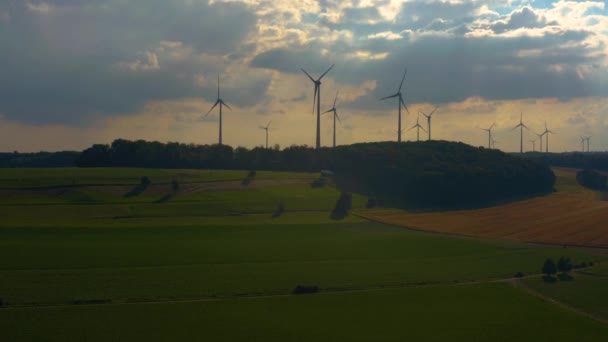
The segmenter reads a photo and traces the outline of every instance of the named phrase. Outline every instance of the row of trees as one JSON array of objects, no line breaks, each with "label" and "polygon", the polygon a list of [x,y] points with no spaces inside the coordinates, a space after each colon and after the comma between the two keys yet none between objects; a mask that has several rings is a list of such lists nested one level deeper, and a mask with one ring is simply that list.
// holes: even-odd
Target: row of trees
[{"label": "row of trees", "polygon": [[0,153],[0,168],[16,168],[39,167],[72,167],[76,166],[75,160],[80,156],[80,152],[65,151],[61,152],[47,152],[25,153],[14,152],[12,153]]},{"label": "row of trees", "polygon": [[608,153],[585,153],[576,152],[572,153],[550,153],[546,154],[542,153],[526,153],[524,156],[543,164],[553,166],[585,169],[608,170]]}]

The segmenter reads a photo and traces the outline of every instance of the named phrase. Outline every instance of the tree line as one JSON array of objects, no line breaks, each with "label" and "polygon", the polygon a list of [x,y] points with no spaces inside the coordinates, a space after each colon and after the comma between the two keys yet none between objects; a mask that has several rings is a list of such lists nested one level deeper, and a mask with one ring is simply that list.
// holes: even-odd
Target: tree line
[{"label": "tree line", "polygon": [[461,206],[480,204],[512,197],[523,196],[551,191],[555,180],[554,174],[548,167],[532,160],[509,155],[500,151],[474,147],[465,144],[445,141],[363,143],[329,148],[314,149],[310,147],[293,145],[282,150],[278,148],[268,149],[260,147],[249,149],[242,147],[235,148],[225,145],[201,145],[124,140],[119,138],[109,145],[94,145],[81,153],[76,162],[81,167],[143,167],[166,168],[233,169],[318,172],[323,169],[333,170],[337,186],[345,191],[362,193],[375,198],[412,206]]}]

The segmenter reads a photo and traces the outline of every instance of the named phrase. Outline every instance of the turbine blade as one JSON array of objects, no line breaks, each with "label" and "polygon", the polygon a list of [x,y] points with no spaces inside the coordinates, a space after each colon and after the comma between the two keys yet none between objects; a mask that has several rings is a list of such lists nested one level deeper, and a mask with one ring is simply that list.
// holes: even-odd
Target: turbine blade
[{"label": "turbine blade", "polygon": [[315,85],[313,99],[313,105],[312,112],[314,115],[315,106],[317,98],[317,96],[318,86],[316,82]]},{"label": "turbine blade", "polygon": [[490,130],[494,127],[496,123],[495,122],[490,126],[489,130]]},{"label": "turbine blade", "polygon": [[429,117],[432,116],[433,113],[437,110],[438,106],[437,105],[429,115],[428,114]]},{"label": "turbine blade", "polygon": [[218,93],[217,97],[219,100],[220,96],[220,82],[219,73],[218,76],[218,82],[217,95]]},{"label": "turbine blade", "polygon": [[402,96],[399,93],[399,98],[400,102],[403,106],[408,114],[409,114],[409,110],[403,100]]},{"label": "turbine blade", "polygon": [[273,120],[270,120],[266,127],[267,129],[269,127],[272,121]]},{"label": "turbine blade", "polygon": [[323,114],[325,114],[333,111],[333,107],[332,109],[330,109],[322,113]]},{"label": "turbine blade", "polygon": [[233,109],[222,100],[218,101],[222,103],[221,104],[225,106],[229,109],[231,110]]},{"label": "turbine blade", "polygon": [[338,95],[339,90],[338,92],[337,90],[333,105],[333,108],[335,108],[336,103]]},{"label": "turbine blade", "polygon": [[380,99],[378,100],[384,100],[390,98],[396,97],[400,95],[398,94],[393,94],[395,95],[391,95]]},{"label": "turbine blade", "polygon": [[320,80],[333,68],[335,64],[332,64],[332,66],[320,76],[318,80]]},{"label": "turbine blade", "polygon": [[205,115],[206,116],[218,105],[220,101],[218,99],[213,106],[211,108]]},{"label": "turbine blade", "polygon": [[407,72],[407,68],[406,68],[401,81],[400,84],[398,91],[399,93],[401,89],[405,78]]},{"label": "turbine blade", "polygon": [[309,78],[312,82],[316,82],[315,81],[312,77],[313,76],[310,76],[302,67],[301,69]]},{"label": "turbine blade", "polygon": [[341,124],[341,122],[340,118],[337,113],[337,110],[334,110],[334,114],[336,118],[337,118],[339,123]]},{"label": "turbine blade", "polygon": [[418,127],[423,130],[425,132],[427,132],[427,130],[426,130],[421,126]]}]

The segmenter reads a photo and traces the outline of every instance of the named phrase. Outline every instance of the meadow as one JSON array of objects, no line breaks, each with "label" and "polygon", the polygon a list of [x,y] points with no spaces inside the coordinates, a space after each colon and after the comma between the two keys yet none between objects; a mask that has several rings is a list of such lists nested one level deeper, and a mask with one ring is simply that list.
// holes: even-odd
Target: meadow
[{"label": "meadow", "polygon": [[[539,246],[517,242],[431,234],[373,222],[352,214],[341,220],[332,220],[329,215],[340,193],[329,183],[321,188],[310,186],[317,174],[258,173],[250,183],[241,184],[248,171],[219,172],[205,181],[206,171],[158,170],[158,180],[150,170],[126,169],[68,170],[51,169],[48,183],[73,192],[50,192],[47,185],[36,188],[7,184],[11,195],[0,200],[0,300],[0,330],[10,341],[181,340],[191,339],[221,341],[248,340],[280,341],[343,340],[403,340],[406,336],[418,340],[486,340],[597,340],[608,333],[607,326],[540,300],[509,284],[515,273],[538,274],[545,258],[570,257],[575,263],[594,261],[600,271],[606,257],[585,251]],[[192,173],[195,183],[180,181],[179,191],[172,193],[169,183],[176,173]],[[145,173],[153,182],[149,187],[134,196],[124,196]],[[296,285],[316,285],[321,293],[306,295],[291,295]],[[367,198],[353,194],[353,209],[362,211]],[[113,179],[131,179],[132,183],[117,190]],[[30,170],[21,179],[35,178],[47,170]],[[13,179],[14,171],[0,170],[0,179]],[[285,213],[274,215],[278,203],[284,203]]]}]

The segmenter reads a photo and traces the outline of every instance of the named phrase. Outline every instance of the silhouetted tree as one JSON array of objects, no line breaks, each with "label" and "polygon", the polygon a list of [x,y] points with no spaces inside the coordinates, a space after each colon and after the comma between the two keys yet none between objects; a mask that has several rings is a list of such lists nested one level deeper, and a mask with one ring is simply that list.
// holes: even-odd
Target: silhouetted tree
[{"label": "silhouetted tree", "polygon": [[551,259],[547,259],[544,264],[542,268],[542,272],[548,276],[550,276],[556,273],[558,271],[557,270],[555,262]]},{"label": "silhouetted tree", "polygon": [[570,259],[566,257],[560,257],[558,260],[556,267],[559,272],[565,273],[569,272],[572,268],[572,265]]}]

